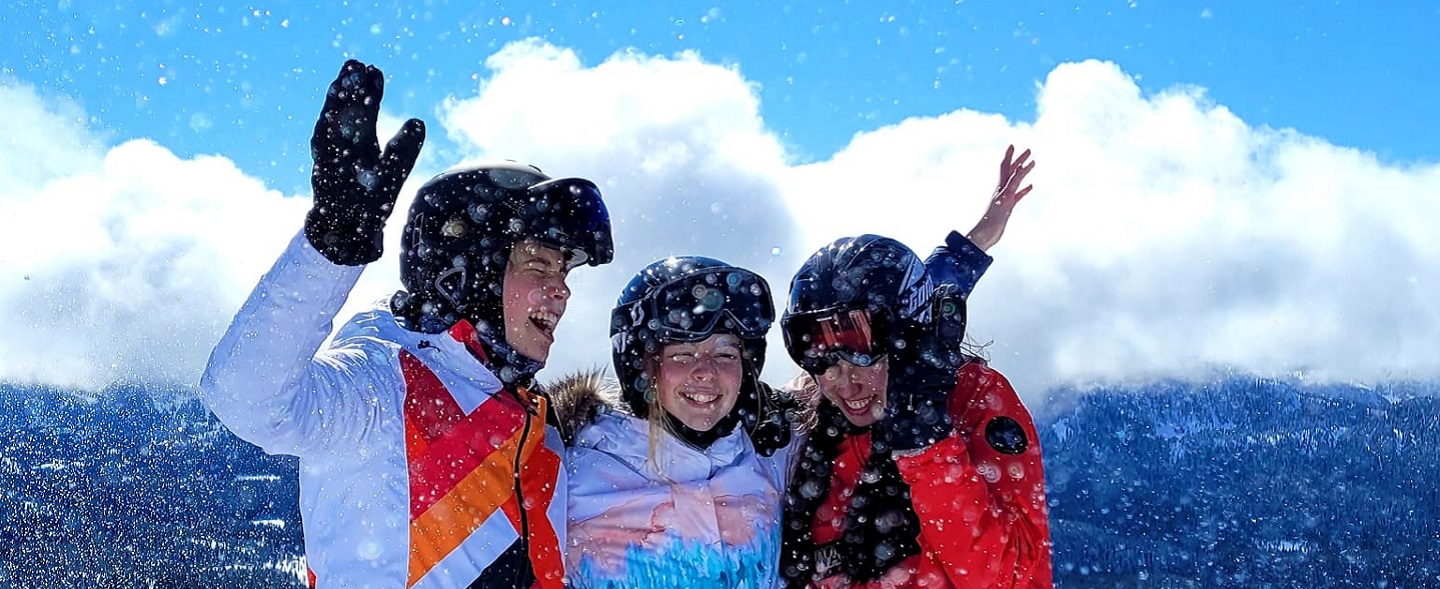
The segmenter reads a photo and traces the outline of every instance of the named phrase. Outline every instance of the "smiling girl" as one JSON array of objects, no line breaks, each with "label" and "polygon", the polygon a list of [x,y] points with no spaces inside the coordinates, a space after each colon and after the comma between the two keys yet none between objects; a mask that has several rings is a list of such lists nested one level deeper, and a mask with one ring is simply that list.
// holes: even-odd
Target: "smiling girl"
[{"label": "smiling girl", "polygon": [[612,351],[624,410],[606,409],[578,432],[566,455],[569,478],[567,573],[573,587],[772,587],[778,581],[779,523],[786,463],[789,424],[759,379],[764,360],[765,336],[775,315],[768,283],[759,275],[714,259],[691,256],[656,261],[637,274],[623,291],[611,318]]}]

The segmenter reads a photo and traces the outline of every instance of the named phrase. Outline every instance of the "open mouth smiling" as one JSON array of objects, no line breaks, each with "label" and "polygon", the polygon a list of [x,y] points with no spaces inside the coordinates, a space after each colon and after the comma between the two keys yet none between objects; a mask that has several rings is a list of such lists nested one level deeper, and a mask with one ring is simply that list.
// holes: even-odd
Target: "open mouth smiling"
[{"label": "open mouth smiling", "polygon": [[543,309],[537,309],[528,315],[529,322],[546,337],[553,340],[554,331],[559,320],[559,315],[553,312]]},{"label": "open mouth smiling", "polygon": [[688,401],[697,405],[708,405],[714,403],[720,399],[721,395],[717,393],[697,391],[685,391],[681,390],[680,395]]},{"label": "open mouth smiling", "polygon": [[872,394],[852,399],[836,398],[837,403],[847,414],[858,416],[868,415],[875,411],[875,407],[878,401],[877,395]]}]

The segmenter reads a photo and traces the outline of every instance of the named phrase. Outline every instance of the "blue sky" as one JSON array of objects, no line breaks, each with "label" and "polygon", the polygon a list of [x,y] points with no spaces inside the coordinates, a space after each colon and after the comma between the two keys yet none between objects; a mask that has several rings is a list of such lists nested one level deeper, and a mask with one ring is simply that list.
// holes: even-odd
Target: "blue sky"
[{"label": "blue sky", "polygon": [[789,2],[685,3],[351,2],[322,9],[285,5],[255,8],[243,3],[21,2],[0,17],[3,70],[47,93],[75,98],[114,140],[153,137],[183,155],[222,153],[286,191],[306,183],[303,143],[316,111],[315,99],[341,61],[352,56],[380,65],[391,78],[391,102],[421,116],[447,96],[471,92],[486,72],[482,60],[508,42],[534,36],[575,50],[588,65],[627,49],[660,56],[695,49],[705,60],[735,65],[760,88],[761,114],[801,160],[825,159],[856,134],[901,120],[966,108],[1032,121],[1037,83],[1058,63],[1091,59],[1115,61],[1148,92],[1180,84],[1204,86],[1209,96],[1252,124],[1287,127],[1399,161],[1440,159],[1440,145],[1420,129],[1440,129],[1435,101],[1440,71],[1431,61],[1440,51],[1440,6],[1433,2],[1364,3],[1148,2],[1086,2]]},{"label": "blue sky", "polygon": [[[0,131],[0,304],[19,312],[0,342],[0,378],[94,387],[116,380],[195,381],[208,352],[248,291],[294,232],[308,204],[308,140],[324,89],[346,57],[374,63],[388,74],[382,128],[414,115],[430,123],[430,138],[408,189],[459,160],[500,156],[537,163],[553,174],[592,177],[602,186],[617,224],[617,262],[573,276],[577,295],[561,327],[555,371],[608,362],[604,321],[614,294],[635,269],[664,254],[701,253],[758,269],[781,291],[804,255],[839,235],[870,231],[896,236],[923,253],[951,228],[966,230],[980,214],[1007,143],[1036,149],[1035,191],[1021,206],[971,304],[971,334],[1031,399],[1053,385],[1239,370],[1268,374],[1372,381],[1439,376],[1440,250],[1429,219],[1440,218],[1440,119],[1432,105],[1440,82],[1440,4],[1193,2],[713,3],[352,3],[336,8],[228,3],[88,3],[19,1],[0,16],[0,99],[10,105]],[[392,257],[368,269],[344,315],[397,288]],[[792,368],[777,354],[768,374],[781,379]]]}]

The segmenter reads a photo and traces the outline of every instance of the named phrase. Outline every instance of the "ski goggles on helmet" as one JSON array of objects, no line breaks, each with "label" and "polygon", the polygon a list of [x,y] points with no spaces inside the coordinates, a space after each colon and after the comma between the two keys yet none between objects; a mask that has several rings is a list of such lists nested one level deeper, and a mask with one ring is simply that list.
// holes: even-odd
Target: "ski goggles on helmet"
[{"label": "ski goggles on helmet", "polygon": [[770,289],[764,278],[750,271],[733,267],[703,269],[651,288],[644,298],[636,303],[631,312],[632,324],[650,329],[662,341],[687,342],[701,341],[717,332],[732,332],[743,338],[763,338],[774,320],[774,309]]},{"label": "ski goggles on helmet", "polygon": [[609,215],[599,191],[594,183],[580,178],[561,178],[544,181],[526,189],[527,196],[517,216],[518,227],[512,228],[521,234],[555,246],[567,254],[567,266],[572,268],[587,264],[594,266],[610,263],[614,252]]},{"label": "ski goggles on helmet", "polygon": [[787,350],[795,362],[809,374],[820,375],[842,360],[861,367],[868,367],[887,354],[889,348],[884,344],[889,325],[884,315],[864,309],[844,309],[787,315],[782,321]]}]

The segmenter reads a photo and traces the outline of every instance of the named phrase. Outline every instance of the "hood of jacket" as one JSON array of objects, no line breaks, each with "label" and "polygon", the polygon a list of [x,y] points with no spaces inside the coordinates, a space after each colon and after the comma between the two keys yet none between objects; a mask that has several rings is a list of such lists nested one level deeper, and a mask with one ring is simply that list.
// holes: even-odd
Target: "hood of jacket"
[{"label": "hood of jacket", "polygon": [[606,374],[605,370],[597,367],[568,373],[556,381],[542,385],[541,390],[548,396],[558,429],[566,447],[573,446],[577,432],[594,421],[601,412],[620,407],[620,389],[616,380]]}]

